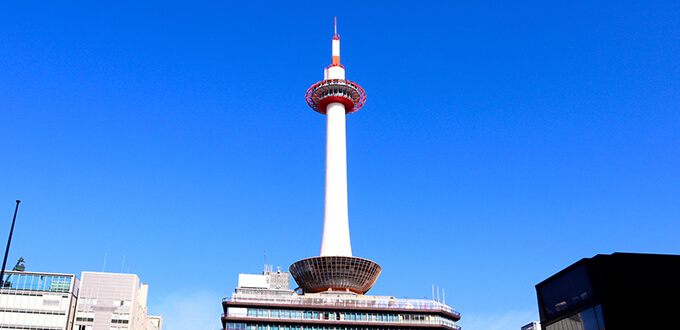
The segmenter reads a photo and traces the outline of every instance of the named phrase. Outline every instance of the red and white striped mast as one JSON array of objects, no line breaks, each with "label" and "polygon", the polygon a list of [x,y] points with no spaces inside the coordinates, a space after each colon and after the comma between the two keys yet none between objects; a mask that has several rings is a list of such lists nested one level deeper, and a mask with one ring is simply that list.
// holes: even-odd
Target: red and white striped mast
[{"label": "red and white striped mast", "polygon": [[348,219],[346,130],[346,114],[356,111],[364,104],[366,97],[365,92],[358,84],[345,80],[345,68],[340,63],[340,39],[337,33],[337,18],[335,24],[335,32],[332,42],[332,64],[324,70],[324,80],[311,87],[307,93],[307,102],[312,109],[327,116],[326,174],[324,223],[320,256],[352,256]]}]

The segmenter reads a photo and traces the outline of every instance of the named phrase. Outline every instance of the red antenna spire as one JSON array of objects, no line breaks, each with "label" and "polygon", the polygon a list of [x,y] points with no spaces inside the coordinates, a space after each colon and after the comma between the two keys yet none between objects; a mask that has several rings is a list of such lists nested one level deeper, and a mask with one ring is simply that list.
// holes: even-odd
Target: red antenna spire
[{"label": "red antenna spire", "polygon": [[335,31],[334,38],[332,39],[336,40],[339,40],[339,36],[337,32],[337,17],[335,17],[335,23],[334,27]]}]

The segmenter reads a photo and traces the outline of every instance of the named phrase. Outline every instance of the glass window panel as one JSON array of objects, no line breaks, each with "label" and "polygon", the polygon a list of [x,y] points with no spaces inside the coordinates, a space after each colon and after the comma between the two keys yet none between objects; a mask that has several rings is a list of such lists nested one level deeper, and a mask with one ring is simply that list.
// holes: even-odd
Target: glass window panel
[{"label": "glass window panel", "polygon": [[545,330],[601,330],[605,329],[603,322],[598,317],[597,313],[601,313],[601,306],[599,305],[595,307],[567,317],[557,322],[547,326]]},{"label": "glass window panel", "polygon": [[575,306],[594,297],[594,292],[592,288],[585,264],[581,264],[560,277],[558,277],[538,288],[539,293],[539,297],[543,303],[544,310],[547,316],[551,316],[572,306]]},{"label": "glass window panel", "polygon": [[595,309],[596,318],[598,325],[598,329],[605,329],[605,327],[602,310],[601,305],[597,305],[594,309]]}]

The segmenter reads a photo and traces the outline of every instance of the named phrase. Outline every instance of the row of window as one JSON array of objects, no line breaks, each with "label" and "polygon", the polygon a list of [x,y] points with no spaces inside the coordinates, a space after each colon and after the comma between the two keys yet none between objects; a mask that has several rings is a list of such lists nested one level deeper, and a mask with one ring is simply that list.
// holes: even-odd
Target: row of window
[{"label": "row of window", "polygon": [[[113,313],[111,319],[111,323],[122,324],[128,324],[130,319],[130,313]],[[85,311],[78,311],[76,317],[76,321],[87,322],[94,322],[95,311],[83,312]]]},{"label": "row of window", "polygon": [[[91,325],[76,325],[75,330],[94,330],[93,326]],[[126,330],[130,328],[127,326],[120,326],[112,325],[110,328],[110,330]]]},{"label": "row of window", "polygon": [[253,324],[236,323],[232,324],[227,324],[224,330],[405,330],[408,328],[392,328],[370,327],[346,327],[312,326],[291,326],[275,325]]},{"label": "row of window", "polygon": [[13,312],[0,312],[0,324],[2,324],[1,329],[7,329],[10,325],[14,326],[35,327],[45,328],[56,327],[62,327],[66,322],[67,316],[63,314],[47,314],[35,313]]},{"label": "row of window", "polygon": [[4,325],[0,325],[2,330],[6,329],[19,330],[61,330],[64,328],[62,327],[47,327],[42,325],[38,326],[15,325],[6,325],[2,324]]},{"label": "row of window", "polygon": [[[255,309],[248,309],[246,316],[257,318],[271,318],[300,320],[326,320],[349,321],[380,322],[405,323],[428,324],[443,324],[451,327],[456,326],[454,322],[448,319],[435,315],[409,314],[383,313],[368,313],[346,312],[301,311],[295,310],[256,309]],[[230,316],[243,316],[236,313],[229,313]]]},{"label": "row of window", "polygon": [[54,294],[31,292],[34,293],[30,295],[16,294],[12,294],[17,292],[10,293],[7,291],[3,291],[0,295],[0,306],[11,309],[20,311],[27,310],[61,311],[64,312],[69,309],[69,300],[68,296],[62,296],[62,294]]},{"label": "row of window", "polygon": [[51,311],[31,310],[5,309],[0,309],[0,313],[6,312],[7,313],[18,313],[33,314],[54,315],[66,315],[66,313],[62,311]]}]

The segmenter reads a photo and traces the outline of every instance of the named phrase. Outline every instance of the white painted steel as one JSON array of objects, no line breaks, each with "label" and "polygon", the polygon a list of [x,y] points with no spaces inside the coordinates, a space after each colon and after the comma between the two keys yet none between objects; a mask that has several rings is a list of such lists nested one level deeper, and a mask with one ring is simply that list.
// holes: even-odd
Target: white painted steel
[{"label": "white painted steel", "polygon": [[334,39],[332,42],[332,56],[335,56],[340,57],[340,40],[338,40]]},{"label": "white painted steel", "polygon": [[346,141],[345,106],[338,102],[328,104],[326,113],[327,119],[326,177],[324,222],[320,256],[352,256],[348,220],[347,174]]},{"label": "white painted steel", "polygon": [[327,79],[345,79],[345,69],[339,66],[332,66],[327,69]]}]

